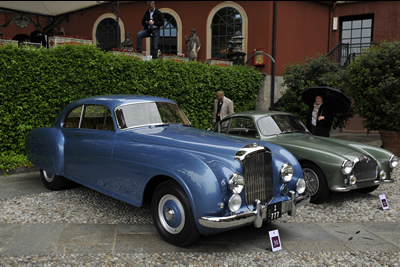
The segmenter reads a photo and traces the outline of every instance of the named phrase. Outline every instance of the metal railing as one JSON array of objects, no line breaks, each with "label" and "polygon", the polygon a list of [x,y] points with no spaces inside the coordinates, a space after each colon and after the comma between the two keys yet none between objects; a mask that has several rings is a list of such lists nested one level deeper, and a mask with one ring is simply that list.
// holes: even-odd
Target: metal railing
[{"label": "metal railing", "polygon": [[346,67],[360,54],[361,54],[363,49],[367,48],[376,43],[366,43],[356,44],[342,43],[338,43],[332,50],[328,52],[326,56],[330,59],[339,62],[342,67]]}]

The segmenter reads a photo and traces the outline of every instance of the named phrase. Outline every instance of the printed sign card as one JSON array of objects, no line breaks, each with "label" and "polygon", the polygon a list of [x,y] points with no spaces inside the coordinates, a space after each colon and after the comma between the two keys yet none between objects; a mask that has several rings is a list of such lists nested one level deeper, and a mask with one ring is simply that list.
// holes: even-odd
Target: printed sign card
[{"label": "printed sign card", "polygon": [[380,198],[380,199],[382,206],[383,210],[389,209],[389,205],[385,195],[383,194],[379,196]]},{"label": "printed sign card", "polygon": [[274,252],[282,249],[281,243],[278,230],[272,230],[274,231],[269,231],[269,236],[271,244],[272,250],[272,252]]}]

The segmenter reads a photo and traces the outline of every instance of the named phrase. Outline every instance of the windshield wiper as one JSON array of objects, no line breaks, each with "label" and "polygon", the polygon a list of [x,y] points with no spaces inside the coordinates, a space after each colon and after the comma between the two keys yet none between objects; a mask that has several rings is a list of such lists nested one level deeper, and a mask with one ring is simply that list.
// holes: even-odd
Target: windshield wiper
[{"label": "windshield wiper", "polygon": [[169,123],[162,123],[154,125],[156,127],[168,126],[171,124]]},{"label": "windshield wiper", "polygon": [[289,131],[284,131],[279,134],[293,133],[304,132],[306,131],[298,130],[293,130]]}]

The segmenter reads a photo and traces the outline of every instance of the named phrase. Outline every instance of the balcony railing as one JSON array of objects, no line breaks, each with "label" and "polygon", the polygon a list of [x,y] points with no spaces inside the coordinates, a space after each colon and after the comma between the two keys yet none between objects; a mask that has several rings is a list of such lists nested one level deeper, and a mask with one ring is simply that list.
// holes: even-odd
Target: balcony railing
[{"label": "balcony railing", "polygon": [[357,56],[362,53],[362,50],[370,47],[373,43],[350,44],[348,44],[350,43],[338,43],[332,50],[328,52],[326,56],[332,60],[337,61],[341,66],[346,67],[353,61],[354,61]]}]

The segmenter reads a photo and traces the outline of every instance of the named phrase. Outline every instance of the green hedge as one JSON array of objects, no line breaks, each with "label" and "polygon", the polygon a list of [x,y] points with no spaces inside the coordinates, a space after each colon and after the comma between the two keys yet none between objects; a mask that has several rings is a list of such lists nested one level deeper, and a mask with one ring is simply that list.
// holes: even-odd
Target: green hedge
[{"label": "green hedge", "polygon": [[256,107],[257,95],[262,83],[262,75],[253,68],[245,66],[236,66],[230,67],[212,66],[198,62],[178,62],[167,60],[158,60],[144,61],[126,56],[115,55],[111,52],[103,52],[93,45],[87,46],[64,45],[49,49],[37,49],[7,45],[0,47],[0,95],[1,99],[0,110],[0,170],[7,171],[12,167],[29,164],[19,157],[25,153],[25,138],[28,132],[35,128],[49,126],[61,110],[68,104],[77,99],[92,96],[112,94],[134,94],[158,96],[168,98],[177,102],[187,115],[194,127],[205,129],[212,126],[213,102],[216,91],[223,90],[228,97],[234,101],[235,111],[252,110]]}]

